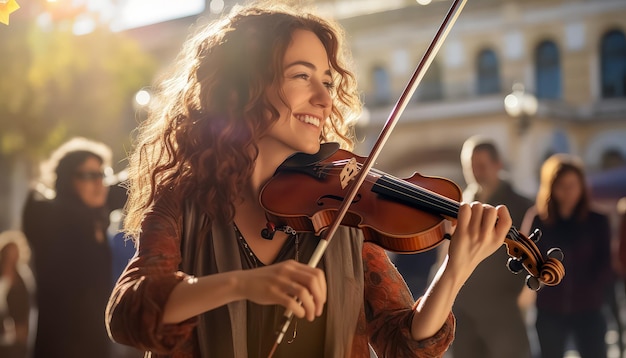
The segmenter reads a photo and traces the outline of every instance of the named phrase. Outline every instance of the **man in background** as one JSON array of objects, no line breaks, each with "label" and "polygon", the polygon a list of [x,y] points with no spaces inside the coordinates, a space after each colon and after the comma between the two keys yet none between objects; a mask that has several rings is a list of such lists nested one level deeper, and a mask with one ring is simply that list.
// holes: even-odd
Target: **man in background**
[{"label": "man in background", "polygon": [[[456,337],[452,346],[453,358],[529,358],[531,354],[530,346],[523,312],[518,301],[525,285],[525,274],[513,275],[507,267],[508,256],[505,245],[480,264],[461,290],[453,308],[457,321]],[[467,202],[478,201],[496,206],[502,204],[508,207],[515,227],[519,228],[527,209],[531,207],[532,201],[520,195],[514,190],[509,182],[502,178],[503,164],[498,150],[495,144],[487,138],[475,136],[465,141],[461,153],[461,163],[467,186],[463,193],[463,200]]]}]

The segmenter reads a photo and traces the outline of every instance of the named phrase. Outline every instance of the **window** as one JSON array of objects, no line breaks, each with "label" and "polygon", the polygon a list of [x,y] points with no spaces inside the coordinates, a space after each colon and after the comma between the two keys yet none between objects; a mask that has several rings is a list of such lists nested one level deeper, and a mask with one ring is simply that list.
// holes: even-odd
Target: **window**
[{"label": "window", "polygon": [[443,93],[441,77],[441,72],[439,66],[437,62],[433,61],[421,81],[416,90],[416,96],[415,96],[418,101],[430,101],[441,100],[443,97]]},{"label": "window", "polygon": [[384,68],[380,66],[376,66],[373,71],[373,81],[374,85],[373,100],[373,105],[378,106],[389,105],[391,98],[391,84],[390,77],[388,73]]},{"label": "window", "polygon": [[479,53],[477,61],[478,87],[476,92],[480,95],[500,93],[500,83],[498,63],[497,57],[494,51],[489,49],[485,49]]},{"label": "window", "polygon": [[601,89],[603,98],[626,97],[626,38],[623,32],[616,30],[608,32],[602,39],[600,51],[601,61]]},{"label": "window", "polygon": [[536,86],[536,96],[540,99],[556,99],[561,98],[561,94],[562,90],[559,51],[555,43],[551,41],[543,41],[537,46],[535,54],[535,66],[536,70],[535,74]]}]

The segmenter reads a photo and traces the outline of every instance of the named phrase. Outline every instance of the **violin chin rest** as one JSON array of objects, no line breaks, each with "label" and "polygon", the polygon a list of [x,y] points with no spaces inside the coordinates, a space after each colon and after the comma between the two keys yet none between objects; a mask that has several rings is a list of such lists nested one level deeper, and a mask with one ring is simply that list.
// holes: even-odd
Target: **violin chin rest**
[{"label": "violin chin rest", "polygon": [[314,154],[298,153],[294,154],[288,158],[282,163],[280,167],[287,168],[296,168],[314,165],[328,158],[338,151],[340,147],[339,143],[333,142],[329,142],[327,143],[322,143],[318,152]]}]

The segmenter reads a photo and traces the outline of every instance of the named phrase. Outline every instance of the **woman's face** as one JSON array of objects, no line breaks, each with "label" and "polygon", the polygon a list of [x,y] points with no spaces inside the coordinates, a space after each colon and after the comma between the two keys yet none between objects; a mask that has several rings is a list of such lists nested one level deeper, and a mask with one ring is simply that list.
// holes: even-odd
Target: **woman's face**
[{"label": "woman's face", "polygon": [[105,205],[108,189],[103,183],[104,174],[102,164],[96,157],[90,157],[80,166],[79,166],[73,176],[73,184],[78,196],[84,204],[91,208],[97,208],[102,207]]},{"label": "woman's face", "polygon": [[292,35],[292,41],[284,54],[283,63],[283,82],[281,87],[286,104],[282,102],[276,89],[271,89],[268,96],[271,103],[279,111],[280,117],[270,129],[268,134],[259,141],[259,148],[270,150],[275,154],[282,153],[286,157],[294,152],[315,153],[319,150],[321,133],[324,122],[330,116],[332,108],[332,100],[330,92],[332,88],[332,79],[328,56],[322,43],[313,32],[304,30],[296,30]]},{"label": "woman's face", "polygon": [[572,171],[567,171],[562,173],[558,179],[554,182],[553,191],[553,197],[556,201],[561,209],[566,211],[570,211],[574,209],[580,200],[583,193],[583,185],[578,175]]}]

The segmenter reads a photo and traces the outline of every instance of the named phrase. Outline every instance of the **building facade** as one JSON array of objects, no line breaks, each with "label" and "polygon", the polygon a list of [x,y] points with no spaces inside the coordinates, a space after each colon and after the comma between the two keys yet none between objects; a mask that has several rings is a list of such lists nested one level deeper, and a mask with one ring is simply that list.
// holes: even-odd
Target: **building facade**
[{"label": "building facade", "polygon": [[[502,151],[510,178],[516,187],[532,198],[538,185],[538,171],[544,159],[555,152],[567,152],[581,156],[591,174],[626,164],[626,2],[619,0],[535,0],[525,1],[493,0],[474,0],[467,2],[450,33],[421,82],[379,157],[377,168],[399,175],[409,176],[414,170],[425,175],[445,176],[464,186],[459,160],[460,149],[464,140],[477,133],[493,137]],[[451,5],[448,1],[436,1],[426,6],[411,4],[399,9],[341,19],[349,39],[366,110],[357,131],[360,140],[356,151],[366,156]],[[536,99],[536,110],[514,117],[505,110],[505,97],[511,93],[514,85],[522,84],[526,95]]]}]

